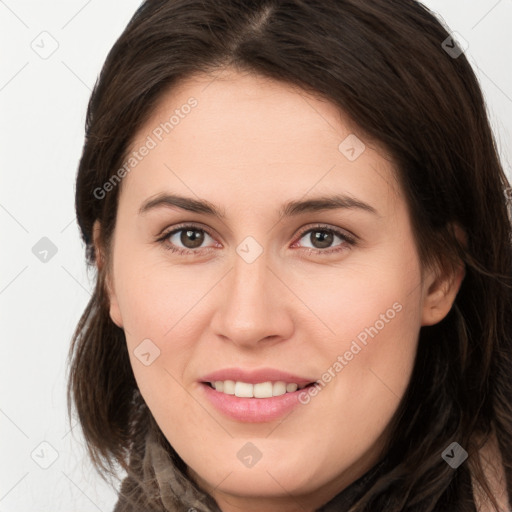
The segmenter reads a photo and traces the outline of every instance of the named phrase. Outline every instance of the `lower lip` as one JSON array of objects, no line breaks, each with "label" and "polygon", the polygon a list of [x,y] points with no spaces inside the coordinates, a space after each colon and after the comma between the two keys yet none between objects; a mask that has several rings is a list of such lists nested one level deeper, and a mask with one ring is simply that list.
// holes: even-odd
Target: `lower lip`
[{"label": "lower lip", "polygon": [[238,421],[251,423],[264,422],[269,422],[280,418],[290,412],[300,403],[298,398],[301,390],[269,398],[244,398],[226,394],[215,390],[207,384],[201,383],[207,398],[213,405],[218,410],[225,415]]}]

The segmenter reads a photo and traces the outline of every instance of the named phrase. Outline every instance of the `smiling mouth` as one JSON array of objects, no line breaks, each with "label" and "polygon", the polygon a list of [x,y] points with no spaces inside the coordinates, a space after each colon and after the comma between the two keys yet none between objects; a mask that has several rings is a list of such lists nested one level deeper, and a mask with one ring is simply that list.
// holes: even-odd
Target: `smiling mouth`
[{"label": "smiling mouth", "polygon": [[288,383],[283,381],[269,381],[253,384],[240,381],[224,380],[225,381],[202,382],[206,385],[220,393],[227,395],[233,395],[242,398],[269,398],[299,391],[307,387],[313,386],[316,382],[300,385],[292,382]]}]

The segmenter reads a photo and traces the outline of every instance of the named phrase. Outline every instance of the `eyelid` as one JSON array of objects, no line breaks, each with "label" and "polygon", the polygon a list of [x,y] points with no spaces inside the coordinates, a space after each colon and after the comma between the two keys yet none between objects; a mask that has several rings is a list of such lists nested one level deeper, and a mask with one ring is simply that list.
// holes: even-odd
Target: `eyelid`
[{"label": "eyelid", "polygon": [[203,230],[213,238],[213,236],[210,231],[210,228],[200,223],[194,222],[186,222],[175,225],[173,225],[171,230],[168,230],[169,226],[166,227],[159,232],[156,236],[157,238],[170,235],[176,232],[186,228],[191,227],[195,228],[199,230]]}]

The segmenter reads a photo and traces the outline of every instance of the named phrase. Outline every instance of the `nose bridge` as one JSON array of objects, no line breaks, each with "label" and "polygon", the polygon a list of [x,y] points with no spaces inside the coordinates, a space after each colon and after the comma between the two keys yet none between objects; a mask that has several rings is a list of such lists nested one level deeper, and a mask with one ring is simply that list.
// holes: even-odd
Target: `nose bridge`
[{"label": "nose bridge", "polygon": [[269,296],[269,289],[273,284],[269,282],[272,274],[267,267],[267,259],[265,254],[260,255],[259,257],[250,263],[238,254],[237,254],[234,261],[234,267],[232,275],[228,302],[233,309],[232,313],[237,313],[233,320],[237,323],[243,324],[245,322],[249,325],[256,320],[257,316],[264,314],[264,309],[268,306]]},{"label": "nose bridge", "polygon": [[285,330],[291,325],[286,321],[285,316],[279,305],[279,301],[275,300],[279,291],[274,288],[279,286],[279,282],[267,266],[269,262],[265,252],[261,253],[254,261],[245,257],[237,253],[234,257],[233,268],[226,278],[212,322],[212,326],[216,334],[229,338],[235,343],[249,345],[271,336],[286,336]]},{"label": "nose bridge", "polygon": [[252,236],[247,236],[236,246],[233,261],[234,269],[230,278],[232,281],[231,295],[234,303],[238,302],[239,306],[248,307],[252,310],[253,314],[257,314],[260,307],[264,301],[263,295],[267,293],[269,285],[272,286],[269,282],[268,259],[268,252],[258,240]]}]

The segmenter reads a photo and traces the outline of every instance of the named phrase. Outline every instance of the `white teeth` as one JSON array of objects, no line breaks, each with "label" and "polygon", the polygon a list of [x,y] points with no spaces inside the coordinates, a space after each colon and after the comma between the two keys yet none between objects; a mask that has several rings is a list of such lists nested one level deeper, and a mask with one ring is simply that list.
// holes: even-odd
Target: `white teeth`
[{"label": "white teeth", "polygon": [[263,383],[254,384],[253,387],[253,396],[256,398],[268,398],[273,396],[273,386],[271,382],[265,382]]},{"label": "white teeth", "polygon": [[240,397],[244,397],[249,398],[253,397],[253,385],[248,383],[237,381],[235,384],[235,396]]},{"label": "white teeth", "polygon": [[281,381],[280,381],[273,383],[273,396],[278,396],[282,395],[286,393],[286,383]]},{"label": "white teeth", "polygon": [[235,393],[235,382],[231,380],[227,380],[223,382],[223,388],[222,390],[218,390],[223,392],[226,394],[234,395]]},{"label": "white teeth", "polygon": [[287,383],[283,381],[272,382],[270,381],[254,384],[237,381],[228,380],[224,381],[216,381],[211,383],[214,388],[219,392],[239,397],[250,398],[269,398],[273,396],[279,396],[289,392],[294,392],[298,389],[303,389],[306,385],[302,385],[300,386],[295,383]]}]

